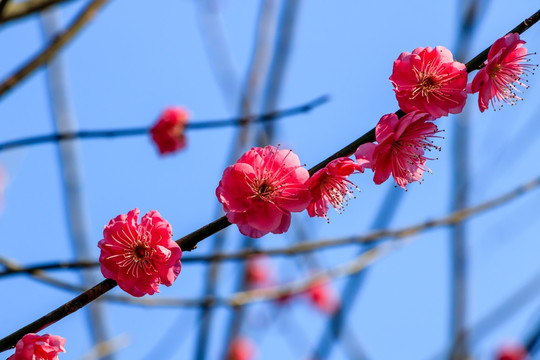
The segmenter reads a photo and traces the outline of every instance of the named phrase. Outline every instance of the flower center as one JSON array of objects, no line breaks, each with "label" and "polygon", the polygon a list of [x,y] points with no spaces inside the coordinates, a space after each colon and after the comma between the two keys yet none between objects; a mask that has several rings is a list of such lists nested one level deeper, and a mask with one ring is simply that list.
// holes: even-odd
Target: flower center
[{"label": "flower center", "polygon": [[144,260],[146,257],[146,247],[143,245],[138,245],[133,249],[133,253],[136,261],[139,260]]},{"label": "flower center", "polygon": [[261,183],[263,184],[260,184],[257,190],[257,196],[262,199],[266,199],[270,197],[274,191],[274,190],[273,186],[265,182]]},{"label": "flower center", "polygon": [[498,76],[496,75],[501,71],[502,65],[500,64],[496,64],[498,65],[494,66],[492,70],[491,69],[490,77]]},{"label": "flower center", "polygon": [[427,97],[428,94],[434,90],[440,88],[440,84],[436,78],[430,74],[426,74],[427,76],[423,79],[421,81],[419,85],[421,93],[423,97]]}]

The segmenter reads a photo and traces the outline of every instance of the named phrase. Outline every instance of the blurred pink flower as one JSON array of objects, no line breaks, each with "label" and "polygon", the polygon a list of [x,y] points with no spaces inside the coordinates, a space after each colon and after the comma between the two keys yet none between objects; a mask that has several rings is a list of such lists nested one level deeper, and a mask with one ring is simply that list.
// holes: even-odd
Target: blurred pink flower
[{"label": "blurred pink flower", "polygon": [[298,156],[290,150],[280,150],[272,146],[267,146],[263,148],[253,148],[242,155],[236,164],[227,167],[224,172],[216,191],[217,198],[222,203],[228,219],[231,223],[236,224],[242,234],[254,238],[259,238],[270,232],[277,234],[286,232],[290,226],[291,212],[302,212],[310,202],[310,193],[308,188],[305,184],[309,177],[308,171],[302,167]]},{"label": "blurred pink flower", "polygon": [[379,144],[369,143],[359,146],[355,154],[358,162],[374,171],[374,183],[380,184],[387,180],[391,174],[394,178],[397,184],[404,189],[409,182],[420,181],[424,170],[430,170],[424,165],[427,159],[424,155],[424,150],[438,149],[429,138],[435,137],[438,132],[437,126],[432,122],[433,118],[429,114],[418,111],[414,111],[405,115],[400,120],[395,113],[384,115],[376,126],[376,140]]},{"label": "blurred pink flower", "polygon": [[121,289],[134,296],[140,297],[146,294],[153,294],[159,291],[160,283],[169,286],[175,281],[181,270],[181,258],[182,252],[178,244],[171,240],[172,232],[170,224],[156,211],[150,211],[142,217],[140,225],[138,223],[139,209],[135,208],[126,215],[122,214],[111,220],[103,230],[103,239],[99,241],[98,246],[101,250],[100,258],[101,270],[104,277],[113,279],[117,282]]},{"label": "blurred pink flower", "polygon": [[248,258],[246,265],[246,269],[245,273],[246,283],[248,287],[254,287],[263,286],[269,284],[272,280],[272,269],[269,263],[270,259],[263,255],[256,255]]},{"label": "blurred pink flower", "polygon": [[343,211],[348,200],[353,192],[352,188],[356,186],[346,178],[356,171],[360,172],[364,172],[364,167],[358,163],[346,157],[342,157],[332,161],[325,167],[317,172],[308,180],[307,185],[309,186],[311,194],[311,201],[307,208],[307,211],[310,217],[323,217],[328,219],[327,214],[330,204],[339,212]]},{"label": "blurred pink flower", "polygon": [[506,344],[497,351],[496,360],[529,360],[530,358],[528,353],[525,347],[519,344]]},{"label": "blurred pink flower", "polygon": [[255,358],[256,352],[256,348],[254,344],[248,338],[244,337],[236,337],[231,343],[227,355],[226,360],[251,360]]},{"label": "blurred pink flower", "polygon": [[429,113],[435,118],[448,115],[448,113],[456,114],[461,112],[466,102],[467,71],[465,65],[454,60],[450,51],[444,47],[438,46],[433,49],[429,47],[423,48],[416,48],[412,53],[404,52],[394,61],[392,74],[389,79],[393,84],[399,106],[406,113],[416,110],[420,110]]},{"label": "blurred pink flower", "polygon": [[188,111],[180,107],[170,107],[165,109],[158,120],[150,130],[152,138],[157,146],[159,151],[162,155],[168,153],[173,153],[185,147],[186,141],[184,129],[188,121],[189,116]]},{"label": "blurred pink flower", "polygon": [[56,335],[45,334],[41,336],[34,333],[25,334],[22,339],[17,342],[15,353],[6,360],[58,360],[58,353],[62,352],[66,352],[64,347],[66,339]]},{"label": "blurred pink flower", "polygon": [[490,49],[485,66],[475,76],[471,84],[471,89],[472,93],[479,92],[478,104],[481,112],[484,112],[488,107],[491,100],[492,107],[503,106],[503,102],[512,105],[523,99],[515,93],[521,91],[515,87],[515,83],[525,88],[529,87],[523,83],[522,75],[526,75],[534,70],[534,65],[525,63],[529,61],[526,47],[522,47],[525,41],[521,40],[519,34],[513,33],[505,36],[497,40]]},{"label": "blurred pink flower", "polygon": [[338,310],[340,303],[338,296],[330,285],[328,281],[323,280],[309,288],[307,292],[309,299],[314,306],[321,311],[327,314],[334,314]]}]

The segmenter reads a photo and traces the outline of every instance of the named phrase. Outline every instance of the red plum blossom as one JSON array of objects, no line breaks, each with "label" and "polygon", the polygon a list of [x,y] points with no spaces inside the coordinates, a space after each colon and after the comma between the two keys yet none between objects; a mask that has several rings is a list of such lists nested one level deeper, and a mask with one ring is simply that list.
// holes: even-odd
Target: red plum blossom
[{"label": "red plum blossom", "polygon": [[359,147],[355,154],[357,161],[365,167],[370,168],[374,171],[374,182],[379,185],[388,179],[391,174],[398,185],[404,189],[409,182],[420,181],[424,170],[430,170],[424,165],[427,159],[424,155],[424,150],[438,149],[429,138],[434,137],[439,132],[437,126],[432,122],[433,117],[426,113],[417,111],[404,115],[400,120],[395,113],[384,115],[375,128],[377,144],[371,143],[364,144]]},{"label": "red plum blossom", "polygon": [[103,276],[115,280],[121,289],[134,296],[140,297],[146,294],[153,294],[159,291],[160,283],[170,287],[181,271],[181,260],[182,252],[178,244],[171,240],[172,232],[170,224],[155,210],[149,212],[142,217],[140,224],[138,224],[139,209],[133,209],[126,214],[119,215],[108,223],[103,232],[103,239],[97,244],[101,251],[99,259]]},{"label": "red plum blossom", "polygon": [[317,283],[308,289],[307,294],[309,299],[314,306],[321,311],[327,314],[334,314],[338,310],[340,303],[338,296],[335,292],[331,287],[328,281],[324,280],[318,283]]},{"label": "red plum blossom", "polygon": [[314,174],[307,182],[311,192],[311,201],[307,208],[307,211],[310,217],[323,217],[328,219],[327,214],[330,204],[339,212],[344,211],[344,206],[352,193],[352,187],[356,186],[346,178],[356,171],[359,172],[364,172],[364,167],[358,163],[346,157],[342,157],[332,161],[325,167]]},{"label": "red plum blossom", "polygon": [[254,360],[256,353],[256,348],[252,341],[247,338],[243,337],[240,337],[233,339],[228,350],[226,360]]},{"label": "red plum blossom", "polygon": [[152,138],[158,149],[161,154],[173,153],[184,148],[186,144],[186,140],[184,130],[189,118],[189,114],[184,108],[178,107],[170,107],[165,109],[158,120],[150,130]]},{"label": "red plum blossom", "polygon": [[58,360],[58,354],[65,351],[64,347],[66,340],[60,336],[47,334],[41,336],[34,333],[25,334],[22,339],[17,342],[15,350],[15,354],[11,355],[7,360]]},{"label": "red plum blossom", "polygon": [[394,61],[392,74],[389,78],[392,82],[398,103],[401,109],[406,113],[417,110],[429,113],[436,119],[451,113],[456,114],[461,112],[466,102],[467,71],[465,65],[454,60],[450,51],[441,45],[436,47],[416,48],[412,53],[404,52]]},{"label": "red plum blossom", "polygon": [[232,223],[237,225],[241,234],[254,238],[259,238],[270,232],[280,234],[288,230],[291,220],[291,212],[300,212],[306,209],[310,201],[310,193],[307,185],[305,184],[309,177],[309,173],[301,164],[298,156],[290,150],[281,150],[271,145],[264,148],[253,148],[242,155],[236,163],[226,168],[216,190],[216,196],[222,204],[228,220]]},{"label": "red plum blossom", "polygon": [[525,63],[531,60],[526,57],[529,55],[526,48],[524,47],[525,41],[521,40],[519,34],[515,33],[511,33],[497,40],[490,49],[486,64],[475,76],[471,84],[471,89],[472,93],[479,92],[478,104],[481,112],[483,112],[488,108],[490,101],[494,108],[498,106],[502,107],[504,102],[513,106],[518,100],[523,100],[515,92],[522,92],[517,88],[515,84],[519,85],[524,88],[529,88],[524,83],[522,76],[526,75],[534,70],[533,65]]},{"label": "red plum blossom", "polygon": [[496,356],[496,360],[531,360],[527,350],[523,345],[517,344],[511,343],[513,344],[507,344],[501,347],[497,352]]},{"label": "red plum blossom", "polygon": [[267,285],[272,282],[272,269],[270,265],[270,259],[263,255],[255,255],[248,258],[246,262],[245,280],[248,287],[256,287],[263,286]]}]

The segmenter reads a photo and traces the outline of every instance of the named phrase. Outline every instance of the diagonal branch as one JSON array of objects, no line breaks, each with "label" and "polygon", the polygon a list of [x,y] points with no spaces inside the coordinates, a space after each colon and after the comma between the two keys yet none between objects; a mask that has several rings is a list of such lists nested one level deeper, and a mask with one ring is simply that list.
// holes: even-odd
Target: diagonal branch
[{"label": "diagonal branch", "polygon": [[27,0],[23,2],[12,2],[6,7],[4,12],[0,16],[0,23],[4,23],[9,21],[14,20],[31,15],[35,13],[46,9],[54,5],[70,1],[73,0]]},{"label": "diagonal branch", "polygon": [[66,30],[59,34],[50,42],[46,48],[41,51],[0,83],[0,98],[10,90],[50,60],[55,57],[56,53],[60,50],[78,34],[82,29],[96,14],[100,8],[109,2],[109,0],[92,0],[79,14]]}]

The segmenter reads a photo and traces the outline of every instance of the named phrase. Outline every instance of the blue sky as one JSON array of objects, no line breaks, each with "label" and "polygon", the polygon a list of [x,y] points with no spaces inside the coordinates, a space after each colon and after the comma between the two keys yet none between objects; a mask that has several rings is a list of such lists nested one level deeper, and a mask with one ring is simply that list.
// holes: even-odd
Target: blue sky
[{"label": "blue sky", "polygon": [[[460,1],[424,1],[405,2],[303,1],[299,7],[293,45],[279,98],[279,109],[298,105],[328,93],[331,102],[309,113],[278,122],[274,145],[293,149],[309,168],[372,128],[382,115],[398,110],[389,79],[393,62],[401,52],[420,47],[441,45],[455,50],[462,5]],[[149,126],[166,105],[187,106],[195,120],[227,118],[238,113],[239,91],[223,95],[214,76],[201,34],[197,2],[165,0],[151,4],[146,1],[112,1],[61,54],[67,76],[71,106],[80,130]],[[233,128],[188,132],[188,148],[175,155],[161,158],[147,137],[83,141],[79,143],[82,193],[87,214],[90,259],[96,259],[104,225],[115,216],[137,207],[144,213],[155,208],[171,223],[176,239],[215,219],[217,210],[215,188],[228,161],[236,132]],[[370,359],[430,359],[450,344],[449,230],[437,229],[420,234],[412,243],[373,264],[346,321]],[[47,144],[0,153],[0,162],[8,174],[0,222],[1,255],[24,264],[74,259],[64,208],[64,196],[56,144]],[[471,326],[538,273],[539,193],[534,191],[505,206],[473,218],[466,223],[469,255],[468,322]],[[532,76],[522,104],[499,111],[478,112],[475,95],[470,97],[465,111],[470,115],[470,204],[476,204],[502,194],[540,175],[537,114],[540,95],[538,76]],[[117,354],[117,359],[181,359],[194,357],[199,315],[197,310],[186,308],[146,308],[122,304],[106,304],[105,309],[109,336],[127,335],[131,342]],[[308,359],[327,319],[301,300],[292,304],[275,320],[261,326],[259,316],[271,311],[271,305],[251,305],[242,332],[258,341],[259,359]],[[390,227],[397,228],[448,214],[451,204],[453,127],[456,116],[436,120],[445,133],[438,159],[428,164],[434,174],[425,174],[423,184],[411,184],[399,203]],[[0,142],[54,131],[45,70],[40,70],[0,99]],[[368,173],[351,178],[361,190],[342,215],[329,211],[330,223],[301,214],[295,218],[293,226],[302,225],[311,241],[367,233],[388,191],[403,192],[389,183],[377,187]],[[25,276],[1,277],[0,333],[4,336],[69,300],[76,294],[46,285]],[[233,88],[242,88],[252,54],[260,1],[217,1],[236,78]],[[538,9],[536,0],[513,2],[498,0],[482,2],[479,18],[467,57],[472,57]],[[0,27],[0,77],[4,77],[43,46],[44,41],[40,18],[36,16]],[[473,346],[474,358],[489,359],[499,344],[508,339],[523,339],[538,323],[540,300],[538,296]],[[46,330],[67,338],[65,359],[80,359],[92,346],[84,311],[77,312]],[[197,298],[204,291],[205,265],[186,264],[174,285],[155,297]],[[220,358],[230,310],[218,307],[211,332],[209,359]],[[316,259],[322,268],[329,268],[354,258],[356,246],[318,252]],[[309,272],[293,258],[278,258],[274,264],[283,280],[304,277]],[[224,296],[235,290],[238,266],[227,263],[219,274],[219,293]],[[296,240],[293,233],[267,236],[255,241],[262,248],[283,247]],[[530,52],[540,51],[540,29],[537,25],[522,35]],[[59,8],[64,26],[84,5],[82,1],[71,1]],[[234,225],[227,229],[226,250],[237,250],[242,241]],[[69,270],[52,274],[67,281],[78,282],[80,276]],[[196,254],[211,254],[211,240],[201,242]],[[346,359],[344,352],[337,346],[330,359]],[[345,284],[345,278],[332,282],[338,291]],[[284,328],[293,333],[293,342],[283,337]]]}]

